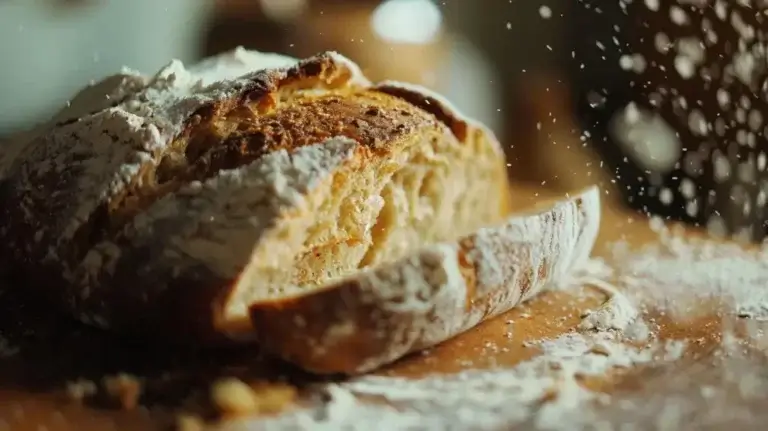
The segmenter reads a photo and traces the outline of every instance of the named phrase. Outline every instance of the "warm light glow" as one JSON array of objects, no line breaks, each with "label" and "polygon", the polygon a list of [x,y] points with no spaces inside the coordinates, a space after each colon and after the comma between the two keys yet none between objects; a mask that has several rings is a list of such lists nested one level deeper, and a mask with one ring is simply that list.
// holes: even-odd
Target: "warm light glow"
[{"label": "warm light glow", "polygon": [[438,6],[429,0],[387,0],[378,6],[375,10],[372,17],[372,26],[376,36],[388,42],[408,44],[426,44],[434,40],[439,33],[442,23],[442,15]]},{"label": "warm light glow", "polygon": [[265,15],[272,20],[286,22],[294,19],[297,17],[303,12],[307,5],[307,0],[260,0],[261,7]]}]

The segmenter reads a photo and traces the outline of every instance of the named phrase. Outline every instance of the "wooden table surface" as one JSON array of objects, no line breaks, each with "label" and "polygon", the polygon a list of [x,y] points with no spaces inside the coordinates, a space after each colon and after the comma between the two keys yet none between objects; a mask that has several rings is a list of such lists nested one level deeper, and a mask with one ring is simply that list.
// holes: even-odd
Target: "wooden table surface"
[{"label": "wooden table surface", "polygon": [[[205,402],[210,384],[216,377],[236,375],[247,381],[288,382],[300,388],[317,380],[277,361],[262,356],[255,347],[215,352],[183,352],[130,340],[118,340],[108,334],[80,326],[33,305],[19,293],[6,289],[0,296],[0,352],[5,351],[0,360],[0,430],[127,430],[168,429],[177,411],[184,410],[207,416],[210,412]],[[378,373],[389,375],[412,376],[492,366],[511,366],[531,356],[535,350],[523,348],[523,341],[557,336],[575,327],[584,309],[598,305],[602,295],[553,292],[543,294],[525,305],[439,346],[424,354],[416,354]],[[64,394],[67,383],[82,378],[98,381],[104,376],[128,372],[143,379],[143,389],[139,406],[128,410],[117,408],[108,398],[98,397],[81,405]],[[606,203],[595,256],[609,256],[608,244],[620,239],[636,246],[657,240],[646,219]],[[661,338],[697,337],[700,341],[685,353],[701,358],[719,343],[720,333],[714,317],[705,315],[693,322],[677,322],[659,317]],[[647,383],[650,376],[630,370],[618,378],[596,380],[593,385],[606,390],[633,390],[642,382]],[[521,186],[515,192],[522,207],[539,198],[544,191]],[[505,322],[511,318],[516,321],[511,341],[506,338]],[[510,348],[495,352],[488,352],[488,342],[501,343]],[[656,370],[653,375],[657,380],[666,378]]]}]

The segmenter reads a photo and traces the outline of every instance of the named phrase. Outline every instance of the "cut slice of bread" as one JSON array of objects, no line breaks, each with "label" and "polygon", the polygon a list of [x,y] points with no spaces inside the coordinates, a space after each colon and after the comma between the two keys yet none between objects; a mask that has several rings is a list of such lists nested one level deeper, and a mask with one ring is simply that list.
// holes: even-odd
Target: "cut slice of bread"
[{"label": "cut slice of bread", "polygon": [[329,285],[369,268],[397,261],[430,244],[454,239],[486,226],[499,225],[509,213],[510,201],[504,154],[492,133],[462,117],[441,98],[422,89],[395,83],[371,84],[350,60],[331,52],[301,61],[237,50],[187,70],[175,61],[151,78],[125,71],[83,91],[69,108],[32,134],[17,156],[2,165],[0,231],[0,267],[11,270],[24,286],[36,290],[85,322],[118,331],[203,343],[251,338],[254,331],[248,313],[248,305]]},{"label": "cut slice of bread", "polygon": [[351,374],[369,371],[400,358],[407,354],[439,343],[507,310],[537,294],[548,285],[564,282],[589,256],[598,232],[600,217],[599,190],[590,188],[563,201],[544,203],[534,213],[514,215],[496,226],[483,228],[458,240],[429,245],[408,256],[370,268],[332,284],[312,291],[253,303],[250,312],[258,340],[268,350],[314,373],[340,373]]}]

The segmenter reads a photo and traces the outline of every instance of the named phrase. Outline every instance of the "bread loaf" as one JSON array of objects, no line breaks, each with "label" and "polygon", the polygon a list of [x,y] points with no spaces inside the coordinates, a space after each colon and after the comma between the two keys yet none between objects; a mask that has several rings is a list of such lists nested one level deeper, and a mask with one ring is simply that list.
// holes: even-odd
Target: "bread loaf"
[{"label": "bread loaf", "polygon": [[[6,245],[0,253],[0,263],[26,287],[48,297],[84,322],[126,333],[146,334],[201,343],[258,338],[273,349],[295,349],[264,335],[277,322],[291,321],[285,313],[273,312],[287,303],[297,306],[297,320],[311,301],[333,314],[362,299],[347,296],[372,290],[375,274],[410,274],[412,265],[440,265],[448,248],[428,245],[454,240],[486,226],[499,226],[509,214],[510,201],[503,153],[490,131],[461,117],[441,98],[420,89],[394,83],[371,84],[350,60],[329,52],[302,61],[238,50],[187,68],[175,61],[150,78],[127,70],[81,92],[58,116],[29,136],[18,154],[2,167],[0,237]],[[430,318],[446,327],[419,342],[425,345],[460,331],[502,308],[490,306],[461,317],[454,308],[438,308]],[[548,250],[537,260],[516,250],[479,249],[471,254],[481,260],[489,253],[506,265],[514,255],[538,263],[524,271],[550,268]],[[476,289],[486,289],[506,307],[514,304],[508,283],[489,285],[478,281]],[[303,322],[310,327],[338,322],[355,324],[314,308],[317,322]],[[396,309],[398,299],[381,293],[380,311]],[[330,304],[329,289],[338,290],[335,307]],[[286,297],[308,298],[294,302],[278,301]],[[465,264],[484,269],[482,261]],[[255,332],[250,317],[262,328]],[[318,295],[300,296],[322,288]],[[341,368],[367,369],[371,365]]]}]

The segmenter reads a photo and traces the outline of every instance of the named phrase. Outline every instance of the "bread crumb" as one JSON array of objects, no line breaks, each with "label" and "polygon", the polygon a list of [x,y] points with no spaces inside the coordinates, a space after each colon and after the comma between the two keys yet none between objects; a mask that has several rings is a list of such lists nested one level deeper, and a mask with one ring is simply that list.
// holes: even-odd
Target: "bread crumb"
[{"label": "bread crumb", "polygon": [[203,431],[205,428],[205,424],[203,420],[199,417],[195,415],[187,414],[179,414],[176,418],[175,431]]},{"label": "bread crumb", "polygon": [[71,401],[81,402],[97,393],[97,386],[92,380],[81,379],[76,381],[66,383],[66,395]]},{"label": "bread crumb", "polygon": [[268,385],[252,387],[238,378],[231,377],[218,380],[211,387],[211,399],[216,408],[222,413],[235,415],[277,413],[289,405],[296,397],[295,388],[285,385]]},{"label": "bread crumb", "polygon": [[278,385],[272,384],[268,386],[256,387],[253,389],[259,397],[259,409],[260,413],[269,414],[281,412],[287,408],[297,398],[297,392],[295,387],[283,384]]},{"label": "bread crumb", "polygon": [[236,378],[226,378],[215,382],[211,389],[211,399],[213,403],[218,409],[224,413],[240,415],[255,412],[258,406],[256,396],[253,390],[247,384]]},{"label": "bread crumb", "polygon": [[607,345],[605,343],[597,342],[587,351],[590,353],[598,355],[609,356],[611,355],[611,348]]},{"label": "bread crumb", "polygon": [[638,319],[640,313],[629,298],[605,281],[597,279],[588,280],[589,284],[606,293],[610,297],[596,310],[591,310],[586,312],[578,326],[580,330],[587,330],[606,331],[610,330],[623,331],[634,322]]},{"label": "bread crumb", "polygon": [[623,334],[626,340],[632,342],[646,342],[650,339],[651,331],[647,324],[644,320],[639,318],[632,322],[627,327],[623,332]]},{"label": "bread crumb", "polygon": [[556,400],[560,394],[556,387],[552,387],[545,390],[538,400],[540,404],[550,403]]},{"label": "bread crumb", "polygon": [[124,409],[129,410],[137,407],[140,397],[142,389],[141,382],[134,376],[125,373],[121,373],[114,376],[108,376],[103,379],[103,385],[108,395],[119,402],[120,406]]}]

